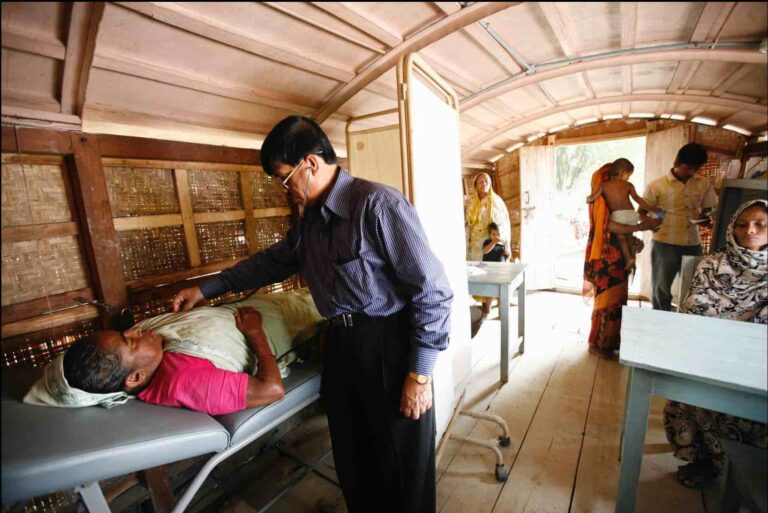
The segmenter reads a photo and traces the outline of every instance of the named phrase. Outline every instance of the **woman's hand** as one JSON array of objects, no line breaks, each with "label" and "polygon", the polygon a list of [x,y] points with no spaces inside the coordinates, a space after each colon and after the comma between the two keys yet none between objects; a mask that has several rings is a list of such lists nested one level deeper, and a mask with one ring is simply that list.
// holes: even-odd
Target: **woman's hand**
[{"label": "woman's hand", "polygon": [[234,314],[237,329],[246,335],[263,332],[261,314],[252,307],[239,307]]},{"label": "woman's hand", "polygon": [[633,236],[631,242],[633,245],[635,254],[640,253],[644,248],[644,242],[640,239],[636,237]]},{"label": "woman's hand", "polygon": [[655,230],[659,228],[663,221],[663,219],[659,218],[652,218],[647,216],[643,216],[640,223],[637,225],[638,231]]}]

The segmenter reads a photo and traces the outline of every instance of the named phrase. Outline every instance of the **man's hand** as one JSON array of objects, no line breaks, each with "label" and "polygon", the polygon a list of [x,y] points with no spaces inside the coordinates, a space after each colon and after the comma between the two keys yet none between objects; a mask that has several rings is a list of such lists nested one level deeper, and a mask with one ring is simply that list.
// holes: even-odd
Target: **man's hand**
[{"label": "man's hand", "polygon": [[645,216],[647,217],[643,217],[639,225],[638,226],[642,232],[650,229],[655,231],[659,228],[663,221],[663,219],[657,218],[652,218]]},{"label": "man's hand", "polygon": [[431,384],[429,383],[422,385],[418,383],[406,375],[402,393],[400,408],[401,413],[406,417],[416,420],[428,410],[432,407],[432,402],[433,398],[432,393]]},{"label": "man's hand", "polygon": [[182,289],[173,299],[173,311],[175,312],[191,310],[195,305],[204,299],[204,297],[198,286]]},{"label": "man's hand", "polygon": [[237,329],[246,335],[263,332],[261,314],[252,307],[239,307],[234,314]]}]

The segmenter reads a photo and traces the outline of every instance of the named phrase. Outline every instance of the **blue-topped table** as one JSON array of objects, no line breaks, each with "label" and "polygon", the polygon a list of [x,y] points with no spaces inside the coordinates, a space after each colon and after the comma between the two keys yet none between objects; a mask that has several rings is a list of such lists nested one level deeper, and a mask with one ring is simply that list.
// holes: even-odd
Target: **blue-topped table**
[{"label": "blue-topped table", "polygon": [[[501,347],[500,378],[503,384],[508,381],[510,296],[516,289],[518,296],[518,337],[520,354],[524,353],[525,333],[525,297],[526,293],[525,280],[525,270],[528,264],[518,263],[468,261],[468,284],[469,292],[474,295],[499,298],[499,308],[501,323]],[[474,267],[484,271],[484,274],[470,275],[469,267]]]},{"label": "blue-topped table", "polygon": [[677,313],[624,307],[622,315],[620,362],[630,368],[625,403],[624,424],[619,489],[615,512],[630,513],[634,512],[651,395],[657,395],[673,400],[764,423],[768,422],[768,336],[765,325]]}]

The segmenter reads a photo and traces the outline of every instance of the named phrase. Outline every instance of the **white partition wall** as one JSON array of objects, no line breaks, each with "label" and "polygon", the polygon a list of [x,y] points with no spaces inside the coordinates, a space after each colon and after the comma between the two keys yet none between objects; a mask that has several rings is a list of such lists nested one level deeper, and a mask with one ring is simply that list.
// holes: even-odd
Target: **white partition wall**
[{"label": "white partition wall", "polygon": [[413,53],[402,58],[398,67],[400,126],[402,132],[403,166],[409,198],[416,208],[432,249],[443,265],[454,294],[451,316],[450,347],[440,355],[434,375],[437,434],[438,440],[442,437],[456,405],[467,384],[471,369],[469,298],[466,270],[458,106],[458,99],[451,89]]},{"label": "white partition wall", "polygon": [[347,150],[350,172],[355,176],[388,185],[403,192],[403,173],[401,161],[400,134],[400,128],[398,124],[389,126],[351,132],[348,123],[347,138]]}]

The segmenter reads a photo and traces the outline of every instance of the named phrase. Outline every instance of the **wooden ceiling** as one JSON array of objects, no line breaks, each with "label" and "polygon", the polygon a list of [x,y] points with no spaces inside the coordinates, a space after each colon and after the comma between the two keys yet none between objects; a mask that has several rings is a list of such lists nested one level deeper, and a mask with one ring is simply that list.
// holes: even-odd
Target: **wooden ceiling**
[{"label": "wooden ceiling", "polygon": [[530,137],[596,118],[638,115],[700,117],[758,134],[768,127],[768,56],[757,48],[768,35],[768,4],[764,2],[554,2],[248,2],[244,3],[188,2],[2,2],[2,120],[154,137],[256,147],[272,125],[288,114],[300,113],[320,118],[334,143],[344,154],[344,127],[349,118],[396,107],[395,65],[402,54],[415,50],[454,87],[461,98],[462,144],[464,161],[490,161]]}]

